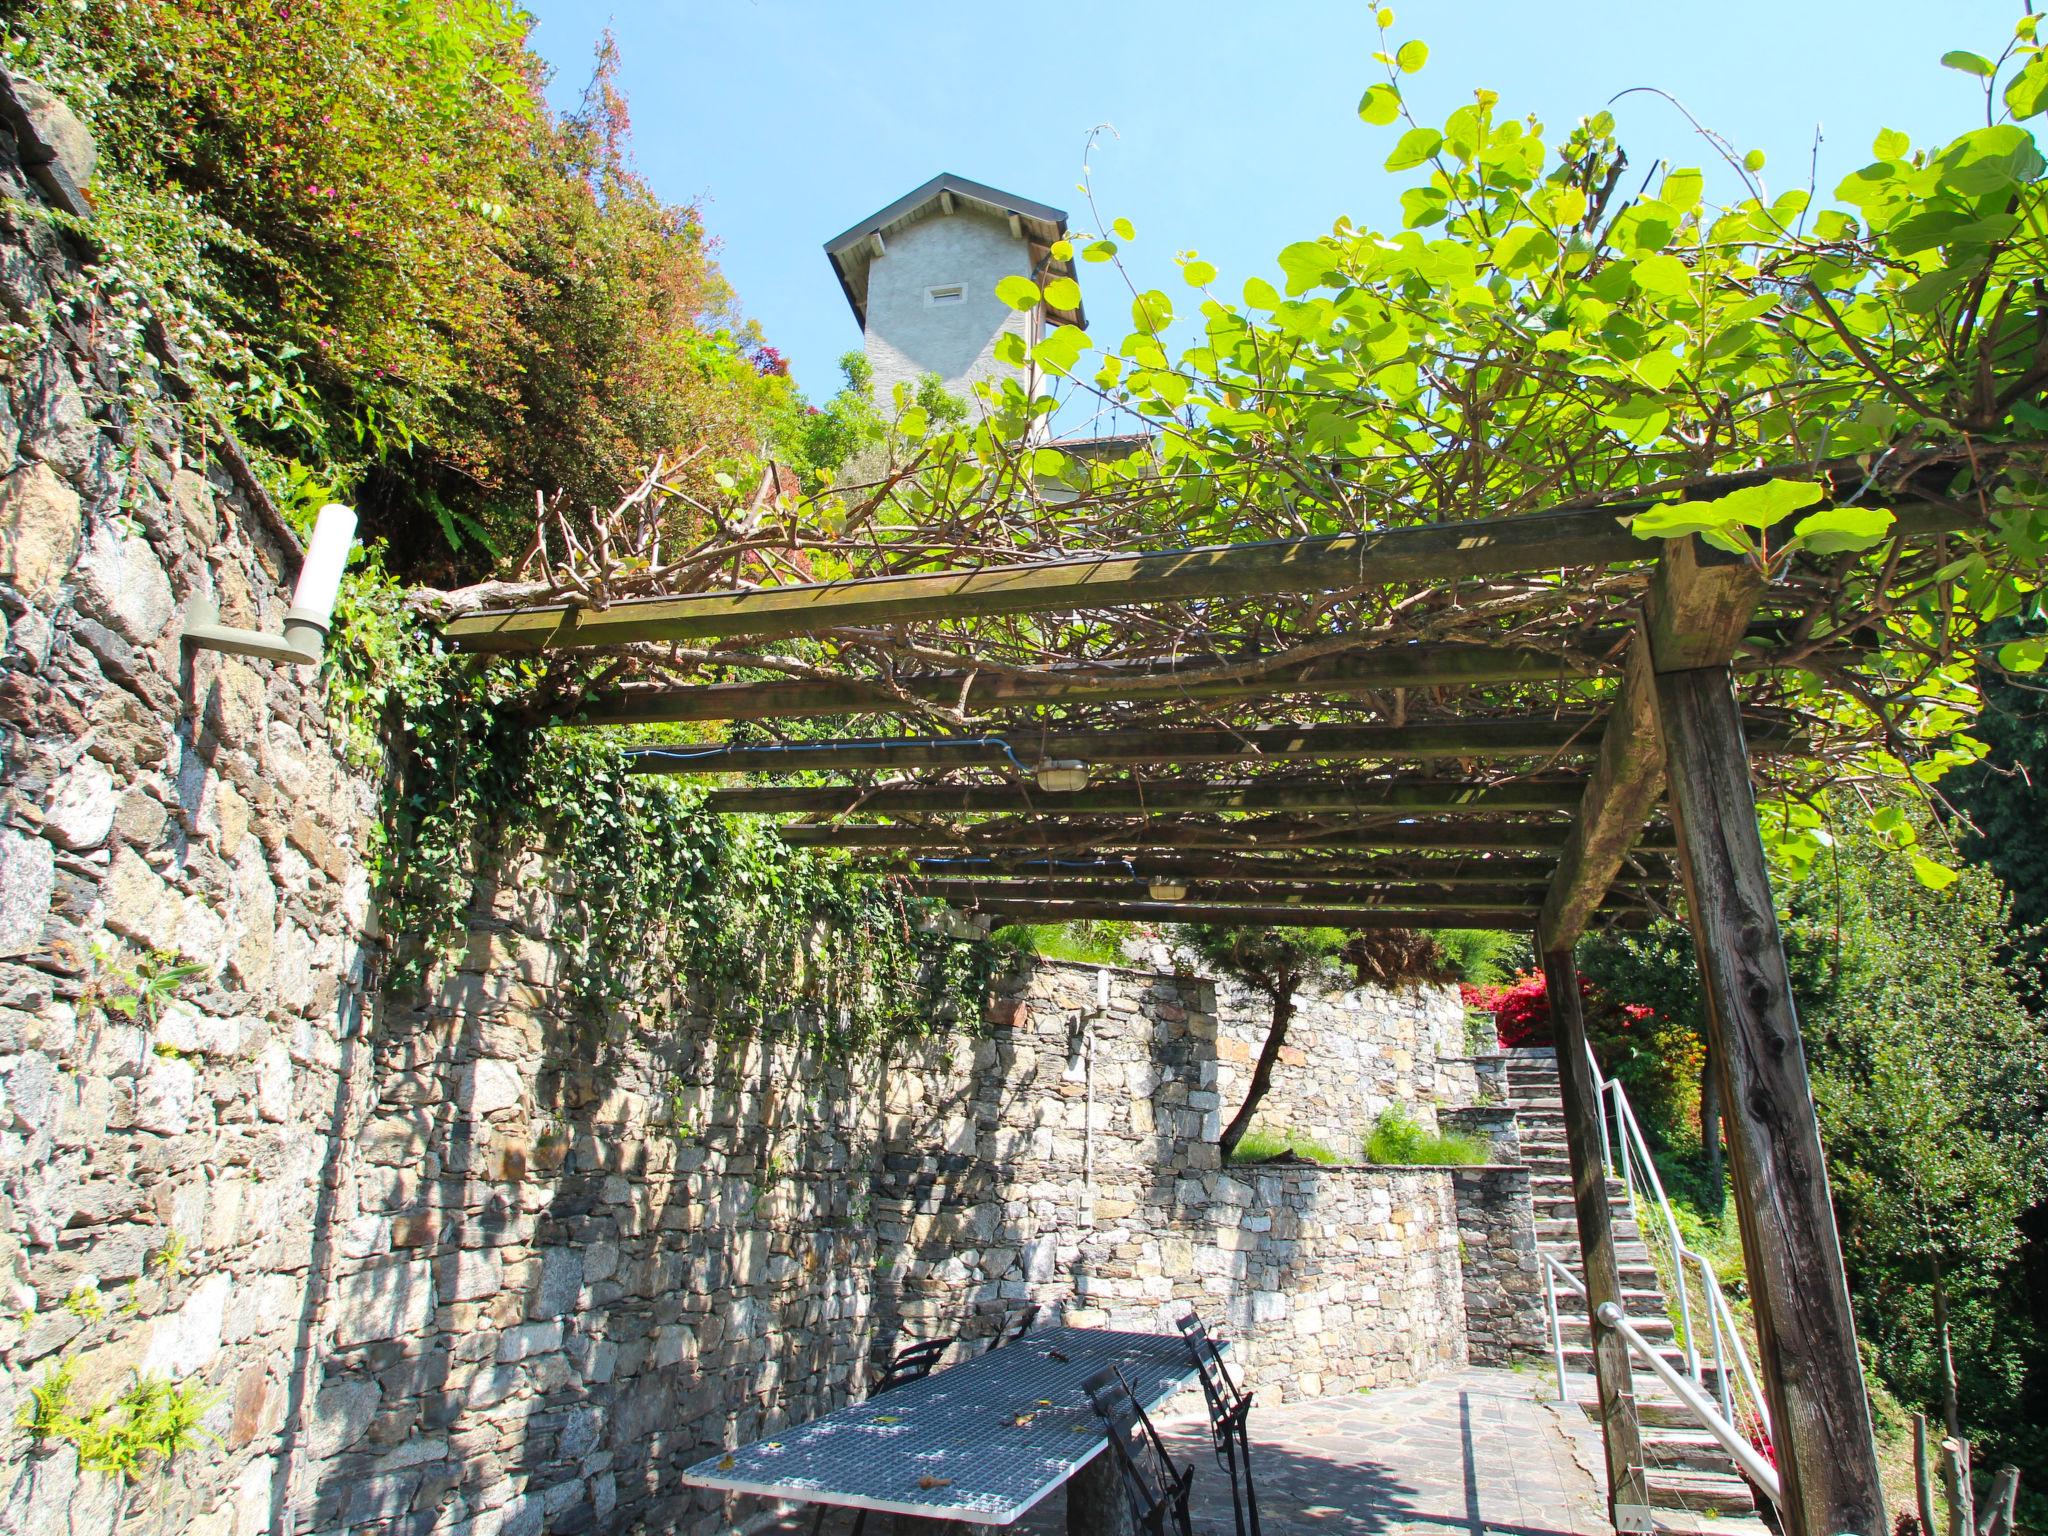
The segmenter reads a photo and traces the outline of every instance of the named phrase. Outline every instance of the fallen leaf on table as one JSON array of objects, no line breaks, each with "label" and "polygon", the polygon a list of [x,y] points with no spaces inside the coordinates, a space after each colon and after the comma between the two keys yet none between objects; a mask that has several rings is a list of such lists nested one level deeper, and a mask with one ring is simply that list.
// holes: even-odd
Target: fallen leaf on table
[{"label": "fallen leaf on table", "polygon": [[1048,1357],[1056,1362],[1066,1363],[1070,1362],[1070,1357],[1056,1348],[1048,1350]]},{"label": "fallen leaf on table", "polygon": [[1036,1401],[1035,1406],[1039,1408],[1048,1408],[1053,1406],[1052,1401],[1047,1399],[1041,1399]]},{"label": "fallen leaf on table", "polygon": [[727,1454],[717,1464],[719,1470],[732,1470],[736,1465],[735,1455]]},{"label": "fallen leaf on table", "polygon": [[890,1415],[877,1415],[871,1422],[880,1425],[893,1425],[901,1422],[900,1416]]},{"label": "fallen leaf on table", "polygon": [[918,1485],[921,1489],[934,1489],[946,1487],[951,1485],[952,1480],[947,1478],[939,1478],[926,1475],[919,1478]]},{"label": "fallen leaf on table", "polygon": [[1014,1427],[1028,1427],[1034,1420],[1035,1414],[1031,1412],[1022,1412],[1013,1415],[1009,1421]]}]

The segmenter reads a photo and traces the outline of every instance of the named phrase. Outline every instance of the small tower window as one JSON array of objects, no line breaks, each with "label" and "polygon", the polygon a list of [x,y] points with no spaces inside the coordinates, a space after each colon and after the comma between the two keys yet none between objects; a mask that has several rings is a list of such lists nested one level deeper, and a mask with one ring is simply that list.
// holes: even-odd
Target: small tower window
[{"label": "small tower window", "polygon": [[957,284],[929,287],[927,291],[927,305],[944,305],[962,302],[964,298],[964,285]]}]

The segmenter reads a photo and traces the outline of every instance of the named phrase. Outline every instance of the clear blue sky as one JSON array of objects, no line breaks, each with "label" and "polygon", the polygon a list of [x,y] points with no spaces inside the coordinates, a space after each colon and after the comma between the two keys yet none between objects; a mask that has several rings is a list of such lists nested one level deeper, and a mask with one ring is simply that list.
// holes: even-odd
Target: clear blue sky
[{"label": "clear blue sky", "polygon": [[[572,102],[588,76],[593,42],[608,25],[619,41],[640,169],[670,201],[700,201],[727,277],[814,399],[837,387],[835,359],[860,337],[820,248],[823,241],[942,170],[1069,209],[1078,228],[1088,220],[1075,188],[1089,129],[1109,122],[1094,174],[1103,215],[1134,220],[1140,276],[1180,294],[1172,253],[1198,248],[1233,292],[1288,242],[1325,232],[1340,214],[1385,228],[1397,222],[1399,181],[1379,169],[1396,134],[1360,123],[1355,103],[1378,70],[1370,5],[1309,0],[1050,0],[1027,8],[966,0],[526,0],[540,20],[532,42],[555,68],[554,99]],[[1804,184],[1817,126],[1822,190],[1863,162],[1879,127],[1898,127],[1920,141],[1982,121],[1976,82],[1936,64],[1951,47],[1996,54],[2009,35],[2018,0],[1714,0],[1588,0],[1554,5],[1468,0],[1397,4],[1396,38],[1423,37],[1433,57],[1407,89],[1422,121],[1437,122],[1480,85],[1500,92],[1502,112],[1537,113],[1553,137],[1627,87],[1660,86],[1743,150],[1763,148],[1773,192]],[[1613,106],[1633,163],[1710,164],[1707,150],[1668,103],[1640,94]],[[1095,334],[1113,342],[1126,330],[1127,299],[1098,268],[1084,269]]]}]

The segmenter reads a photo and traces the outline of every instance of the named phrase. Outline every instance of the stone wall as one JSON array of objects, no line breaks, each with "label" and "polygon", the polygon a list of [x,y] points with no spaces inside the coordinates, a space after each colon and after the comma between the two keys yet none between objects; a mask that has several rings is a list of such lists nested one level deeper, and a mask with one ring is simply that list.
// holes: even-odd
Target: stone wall
[{"label": "stone wall", "polygon": [[[1002,1313],[1028,1302],[1064,1306],[1072,1322],[1163,1330],[1190,1307],[1227,1326],[1267,1401],[1414,1379],[1428,1368],[1464,1359],[1456,1206],[1445,1170],[1272,1167],[1222,1169],[1216,1146],[1221,1069],[1213,987],[1202,980],[1050,962],[1010,981],[992,1013],[992,1035],[947,1067],[896,1073],[875,1209],[882,1241],[909,1244],[901,1269],[882,1277],[876,1309],[908,1334],[981,1333]],[[1286,1371],[1263,1372],[1264,1359],[1286,1360]],[[1365,1013],[1357,1027],[1368,1034],[1378,1013]]]},{"label": "stone wall", "polygon": [[1467,1350],[1472,1364],[1500,1365],[1538,1358],[1544,1353],[1544,1310],[1528,1171],[1519,1165],[1452,1169],[1460,1243],[1461,1280]]},{"label": "stone wall", "polygon": [[[1303,1135],[1344,1156],[1358,1156],[1362,1139],[1383,1109],[1398,1106],[1432,1128],[1439,1104],[1469,1103],[1475,1095],[1470,1062],[1463,1057],[1464,1011],[1455,986],[1422,985],[1411,988],[1306,989],[1295,995],[1295,1010],[1272,1086],[1254,1120],[1254,1128]],[[1222,1038],[1219,1044],[1219,1084],[1225,1104],[1239,1103],[1271,1021],[1271,1003],[1265,996],[1238,982],[1218,981],[1216,991]]]},{"label": "stone wall", "polygon": [[[270,1530],[289,1498],[284,1449],[300,1437],[320,1345],[319,1290],[335,1143],[326,1133],[361,1062],[360,1007],[369,984],[368,887],[360,862],[376,794],[341,764],[315,679],[293,668],[179,651],[180,605],[210,590],[229,623],[277,628],[298,557],[295,545],[235,454],[197,446],[176,374],[123,338],[127,325],[81,279],[81,250],[33,215],[35,192],[6,161],[0,183],[0,775],[0,1418],[10,1427],[0,1470],[0,1531],[109,1531],[131,1501],[141,1529],[235,1535]],[[209,1442],[157,1489],[79,1472],[68,1447],[33,1448],[12,1426],[30,1385],[69,1363],[76,1405],[110,1402],[141,1370],[206,1393]],[[153,953],[200,967],[154,1005],[138,1002],[135,969]]]},{"label": "stone wall", "polygon": [[864,1200],[882,1120],[871,1063],[856,1073],[783,1040],[725,1044],[682,996],[650,999],[637,1018],[588,1021],[578,1014],[557,952],[546,943],[558,900],[542,857],[514,852],[480,894],[468,959],[415,1000],[388,1000],[365,1065],[364,1114],[348,1130],[335,1177],[333,1339],[323,1359],[305,1493],[314,1530],[455,1531],[483,1536],[632,1528],[709,1532],[732,1514],[718,1499],[680,1487],[675,1472],[705,1455],[835,1407],[861,1379],[871,1341],[870,1291],[882,1258]]}]

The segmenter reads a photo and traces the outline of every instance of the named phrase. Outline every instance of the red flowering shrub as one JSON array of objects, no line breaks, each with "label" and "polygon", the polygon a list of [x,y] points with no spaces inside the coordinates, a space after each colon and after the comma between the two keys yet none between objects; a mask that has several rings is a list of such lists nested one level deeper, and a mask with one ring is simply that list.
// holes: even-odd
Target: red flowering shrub
[{"label": "red flowering shrub", "polygon": [[[1503,986],[1460,987],[1465,1005],[1494,1014],[1498,1042],[1503,1049],[1554,1045],[1546,983],[1540,973],[1528,973]],[[1613,1003],[1582,975],[1578,982],[1589,1033],[1603,1056],[1602,1045],[1634,1030],[1643,1031],[1655,1021],[1654,1011],[1643,1005]]]}]

